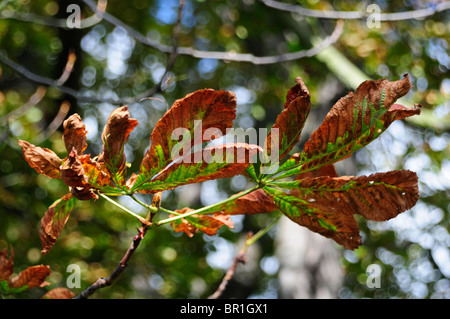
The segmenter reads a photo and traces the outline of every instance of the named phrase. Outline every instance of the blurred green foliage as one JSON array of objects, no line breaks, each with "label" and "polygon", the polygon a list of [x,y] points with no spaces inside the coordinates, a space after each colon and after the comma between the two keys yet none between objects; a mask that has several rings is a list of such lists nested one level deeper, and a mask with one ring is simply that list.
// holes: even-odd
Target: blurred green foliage
[{"label": "blurred green foliage", "polygon": [[[342,263],[346,270],[345,280],[338,296],[342,298],[450,298],[449,224],[450,150],[449,143],[450,91],[448,46],[450,24],[447,10],[422,20],[383,22],[379,29],[369,29],[363,20],[346,21],[343,34],[334,46],[350,62],[371,78],[395,80],[409,72],[414,87],[407,99],[423,106],[430,118],[397,124],[371,146],[352,157],[358,166],[357,175],[370,172],[406,168],[417,171],[420,181],[421,199],[414,209],[383,225],[361,222],[364,246],[355,251],[342,251]],[[64,183],[36,174],[23,159],[17,140],[22,139],[65,155],[61,125],[53,128],[52,121],[62,124],[57,115],[64,100],[70,102],[68,115],[79,112],[89,132],[87,153],[98,154],[101,149],[101,132],[108,116],[117,105],[78,100],[54,87],[46,87],[44,96],[36,103],[30,98],[41,86],[0,61],[0,249],[12,245],[15,251],[15,268],[17,272],[33,264],[51,265],[52,273],[48,280],[52,285],[66,287],[68,264],[78,264],[82,271],[82,286],[72,291],[79,293],[98,279],[109,275],[123,256],[139,224],[103,200],[78,203],[56,245],[47,256],[40,255],[39,222],[47,207],[67,192]],[[54,27],[51,22],[64,20],[69,14],[65,11],[71,1],[38,0],[1,1],[0,8],[0,52],[35,74],[55,79],[61,75],[71,49],[77,56],[73,72],[65,85],[83,94],[102,99],[138,96],[158,84],[167,66],[168,56],[131,38],[124,29],[103,21],[83,30]],[[131,115],[141,123],[133,132],[125,149],[131,172],[137,172],[153,127],[173,101],[201,88],[227,89],[236,92],[238,104],[235,127],[271,127],[282,107],[286,93],[300,74],[311,92],[314,112],[326,112],[339,97],[354,89],[345,85],[347,79],[332,72],[324,61],[315,57],[269,65],[257,65],[179,55],[172,69],[164,80],[161,92],[148,99],[129,105]],[[248,231],[257,231],[269,221],[270,215],[235,218],[236,229],[222,229],[219,236],[212,238],[198,234],[192,238],[172,231],[169,226],[148,232],[126,270],[114,286],[97,292],[93,298],[204,298],[214,292]],[[336,21],[308,18],[272,9],[255,0],[210,1],[188,0],[184,6],[179,35],[179,45],[203,50],[251,53],[257,56],[275,55],[310,48],[314,37],[325,37],[332,32]],[[178,1],[124,1],[110,0],[106,11],[149,38],[165,44],[172,44],[173,26],[177,18]],[[176,209],[187,205],[195,208],[217,201],[248,187],[246,179],[236,177],[229,180],[212,181],[167,192],[163,197],[165,208]],[[275,232],[270,232],[257,243],[261,253],[256,262],[259,266],[251,281],[231,282],[224,297],[278,297],[276,270],[266,268],[263,263],[273,256]],[[335,1],[309,0],[301,2],[305,7],[322,10],[360,10],[360,1]],[[432,6],[432,2],[374,0],[384,12],[398,12]],[[366,288],[367,266],[374,263],[382,267],[382,287],[377,289]],[[43,293],[37,289],[22,293],[19,298],[39,298]],[[84,18],[93,13],[80,2]],[[131,202],[124,200],[123,204],[144,214]],[[327,90],[329,83],[338,83],[337,90]],[[33,14],[27,19],[19,18],[28,13]],[[308,136],[303,136],[300,147]]]}]

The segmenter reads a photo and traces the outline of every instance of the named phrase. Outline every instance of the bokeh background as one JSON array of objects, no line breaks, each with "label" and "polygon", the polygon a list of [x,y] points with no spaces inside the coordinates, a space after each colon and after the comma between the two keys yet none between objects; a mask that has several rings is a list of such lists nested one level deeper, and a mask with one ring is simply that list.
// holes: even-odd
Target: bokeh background
[{"label": "bokeh background", "polygon": [[[364,245],[353,251],[345,250],[330,240],[318,236],[284,218],[248,250],[248,263],[239,266],[223,297],[228,298],[450,298],[450,246],[449,225],[450,147],[449,9],[421,19],[381,22],[380,28],[369,28],[365,19],[345,20],[342,33],[336,43],[312,57],[265,65],[178,54],[173,61],[169,53],[153,48],[130,32],[131,28],[152,42],[211,51],[250,53],[259,56],[272,56],[309,49],[333,32],[337,20],[308,17],[271,8],[256,0],[205,1],[186,0],[176,32],[178,0],[139,1],[107,1],[106,11],[123,24],[92,18],[93,12],[85,1],[63,0],[1,0],[0,5],[0,248],[13,247],[15,252],[15,272],[36,264],[51,265],[50,288],[66,286],[68,264],[78,264],[81,269],[81,288],[71,290],[77,294],[101,277],[108,276],[120,261],[139,225],[135,220],[103,200],[78,203],[59,240],[47,256],[40,255],[39,223],[47,207],[67,192],[64,182],[38,175],[24,160],[16,140],[21,139],[54,150],[63,158],[66,154],[62,138],[62,121],[74,112],[80,114],[88,131],[88,153],[98,154],[102,148],[100,134],[112,109],[127,102],[132,116],[140,121],[124,150],[131,165],[129,172],[137,172],[142,157],[149,145],[149,137],[157,121],[175,100],[201,88],[226,89],[236,93],[238,106],[235,127],[270,128],[284,104],[285,95],[297,76],[301,76],[311,92],[313,106],[300,142],[294,151],[298,151],[334,103],[366,78],[397,80],[408,72],[413,86],[404,101],[409,107],[416,103],[423,105],[423,114],[411,120],[394,123],[379,139],[336,166],[340,175],[360,175],[397,169],[410,169],[418,173],[421,196],[414,208],[387,222],[371,223],[359,219]],[[125,271],[112,287],[98,291],[92,298],[205,298],[215,291],[250,230],[256,232],[270,222],[272,215],[234,216],[235,229],[222,228],[218,235],[210,237],[199,233],[192,238],[174,231],[168,226],[149,231]],[[243,175],[231,178],[184,186],[163,193],[163,205],[170,209],[188,207],[196,208],[216,202],[249,187],[249,182]],[[437,7],[442,1],[378,0],[373,2],[384,12],[400,12]],[[297,2],[306,8],[319,10],[364,11],[369,2],[308,0]],[[73,11],[67,10],[70,4],[77,4],[85,21],[80,28],[67,28],[66,20]],[[367,266],[378,264],[381,270],[380,289],[366,286]],[[33,289],[11,298],[40,298],[48,287]],[[61,76],[70,56],[76,59],[69,77]],[[121,197],[121,203],[141,214],[146,213],[131,201]],[[152,99],[137,99],[153,92]],[[152,198],[140,197],[147,202]]]}]

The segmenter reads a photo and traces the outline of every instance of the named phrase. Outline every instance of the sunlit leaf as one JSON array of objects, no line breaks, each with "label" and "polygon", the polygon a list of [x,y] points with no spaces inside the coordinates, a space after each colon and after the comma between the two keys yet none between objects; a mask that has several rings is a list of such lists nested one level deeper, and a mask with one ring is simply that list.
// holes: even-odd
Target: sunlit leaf
[{"label": "sunlit leaf", "polygon": [[[232,127],[235,116],[236,99],[234,93],[227,91],[217,91],[210,89],[204,89],[192,93],[181,99],[175,101],[172,106],[158,122],[151,136],[151,145],[144,157],[140,167],[140,175],[136,181],[136,187],[143,183],[147,182],[156,174],[173,160],[172,155],[172,150],[176,144],[185,151],[184,155],[188,154],[192,147],[202,143],[226,134],[226,129]],[[172,138],[172,133],[178,130],[181,134],[175,136],[178,140]],[[203,134],[209,129],[211,134]]]},{"label": "sunlit leaf", "polygon": [[[310,94],[307,88],[300,77],[297,77],[296,82],[297,84],[289,90],[286,98],[285,109],[279,114],[275,123],[272,127],[276,131],[270,131],[266,139],[265,144],[268,155],[271,155],[273,146],[272,143],[272,139],[278,143],[278,157],[280,161],[299,141],[301,136],[301,132],[311,107]],[[274,137],[273,132],[277,133]]]},{"label": "sunlit leaf", "polygon": [[114,110],[109,117],[102,134],[103,148],[103,160],[112,176],[114,176],[115,182],[119,184],[125,184],[126,166],[126,160],[124,152],[124,147],[128,139],[131,132],[138,124],[137,120],[130,118],[130,114],[128,110],[128,106],[122,106]]},{"label": "sunlit leaf", "polygon": [[18,143],[22,147],[24,157],[28,164],[33,168],[39,173],[51,178],[60,178],[59,167],[63,161],[50,149],[38,147],[28,142],[23,140],[19,140]]},{"label": "sunlit leaf", "polygon": [[403,79],[393,82],[387,80],[367,81],[363,82],[354,93],[351,92],[336,103],[327,115],[324,121],[305,144],[303,152],[296,154],[281,168],[285,169],[296,164],[301,163],[297,170],[293,170],[288,174],[294,174],[319,168],[321,166],[328,165],[348,157],[357,150],[365,146],[378,137],[395,120],[399,120],[420,113],[420,108],[409,109],[394,103],[397,99],[403,96],[410,90],[411,85],[407,74]]},{"label": "sunlit leaf", "polygon": [[64,121],[63,125],[64,129],[63,138],[68,154],[74,149],[75,149],[78,154],[82,154],[87,147],[86,136],[87,132],[84,124],[81,119],[81,118],[78,114],[74,114]]},{"label": "sunlit leaf", "polygon": [[[76,152],[74,148],[68,156],[65,161],[63,165],[61,165],[60,170],[61,177],[66,185],[70,187],[72,195],[78,199],[83,200],[87,200],[98,197],[93,191],[92,186],[88,182],[88,178],[85,174],[85,171],[81,159]],[[83,159],[87,159],[84,156]]]}]

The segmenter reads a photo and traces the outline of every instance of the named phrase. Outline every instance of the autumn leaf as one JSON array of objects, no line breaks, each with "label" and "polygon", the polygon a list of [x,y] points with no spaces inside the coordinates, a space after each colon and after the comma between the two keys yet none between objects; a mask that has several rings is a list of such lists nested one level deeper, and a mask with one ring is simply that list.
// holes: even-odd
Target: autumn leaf
[{"label": "autumn leaf", "polygon": [[[172,151],[175,145],[181,146],[185,152],[183,155],[187,155],[194,145],[198,145],[213,138],[204,134],[206,130],[211,129],[217,134],[226,135],[226,129],[232,127],[235,116],[236,99],[234,93],[227,91],[217,91],[210,89],[204,89],[192,93],[181,99],[175,101],[172,106],[158,122],[151,135],[151,146],[147,151],[142,161],[140,168],[140,173],[135,183],[135,188],[148,181],[156,174],[172,161]],[[184,135],[180,135],[179,140],[172,140],[172,134],[176,129],[180,130],[184,130]],[[220,137],[215,134],[215,138]]]},{"label": "autumn leaf", "polygon": [[81,119],[81,117],[77,114],[73,114],[67,119],[63,122],[63,126],[64,130],[63,137],[67,152],[70,153],[74,149],[78,154],[82,154],[87,147],[87,143],[86,138],[87,132],[84,124]]},{"label": "autumn leaf", "polygon": [[78,199],[83,200],[87,200],[98,197],[93,191],[91,186],[88,182],[88,178],[85,174],[84,168],[79,156],[78,155],[74,148],[65,160],[64,164],[60,167],[60,171],[61,177],[66,185],[70,188],[72,195]]},{"label": "autumn leaf", "polygon": [[40,265],[28,267],[17,275],[11,278],[13,273],[14,257],[14,252],[11,247],[9,259],[7,249],[0,251],[0,293],[8,294],[19,293],[28,289],[36,287],[44,287],[50,284],[44,280],[50,275],[50,266]]},{"label": "autumn leaf", "polygon": [[301,136],[301,132],[311,107],[310,94],[307,88],[300,77],[296,77],[296,85],[290,89],[286,97],[285,109],[279,114],[275,123],[271,128],[279,131],[273,131],[279,133],[274,136],[272,134],[272,129],[269,133],[265,142],[265,149],[268,155],[271,155],[272,147],[272,139],[278,143],[278,158],[281,160],[299,141]]},{"label": "autumn leaf", "polygon": [[53,203],[46,212],[41,220],[40,229],[39,233],[43,250],[40,252],[46,255],[55,243],[59,236],[67,221],[77,199],[71,195],[73,194],[67,194]]},{"label": "autumn leaf", "polygon": [[19,140],[18,143],[21,147],[23,151],[24,158],[28,163],[31,167],[35,169],[37,173],[39,173],[51,178],[60,178],[59,167],[63,161],[50,149],[38,147],[28,142],[23,140]]},{"label": "autumn leaf", "polygon": [[361,243],[358,224],[353,215],[358,214],[369,220],[384,221],[395,217],[400,213],[413,207],[419,197],[416,173],[406,170],[373,174],[369,176],[353,177],[337,177],[333,178],[327,177],[304,178],[290,182],[277,183],[276,186],[293,190],[290,194],[268,187],[263,188],[273,199],[275,203],[285,215],[295,222],[325,236],[333,239],[339,244],[348,249],[357,248]]},{"label": "autumn leaf", "polygon": [[312,171],[308,171],[298,174],[294,177],[294,180],[300,180],[306,178],[312,178],[325,176],[332,177],[337,177],[338,175],[335,168],[333,164],[329,164],[331,165],[321,166],[321,167],[317,169]]},{"label": "autumn leaf", "polygon": [[154,180],[140,186],[137,191],[145,193],[154,193],[160,191],[174,188],[185,184],[196,183],[221,178],[226,178],[245,173],[246,169],[254,158],[261,150],[260,146],[243,143],[235,143],[233,144],[225,144],[206,148],[202,150],[189,155],[185,158],[168,166],[155,176]]},{"label": "autumn leaf", "polygon": [[274,203],[271,197],[266,194],[262,189],[258,189],[238,198],[233,201],[227,203],[217,209],[219,211],[223,213],[232,215],[239,214],[251,215],[256,214],[269,213],[279,209]]},{"label": "autumn leaf", "polygon": [[63,287],[60,287],[52,289],[51,290],[44,294],[41,298],[42,299],[71,299],[76,296],[75,295],[75,294],[68,289]]},{"label": "autumn leaf", "polygon": [[[230,219],[230,216],[218,213],[211,215],[198,215],[194,214],[190,216],[176,220],[171,223],[173,229],[177,232],[185,232],[189,237],[193,237],[196,232],[201,231],[208,235],[212,236],[217,234],[218,230],[223,226],[227,226],[230,228],[234,228],[233,224]],[[174,211],[179,214],[182,214],[190,212],[195,210],[186,207],[181,210]],[[172,218],[178,215],[171,215]]]},{"label": "autumn leaf", "polygon": [[31,266],[21,272],[15,277],[11,279],[9,284],[10,288],[18,288],[25,287],[28,289],[36,287],[44,287],[50,284],[44,280],[50,275],[51,271],[49,266],[41,265],[36,266]]},{"label": "autumn leaf", "polygon": [[128,139],[131,132],[138,124],[137,120],[130,118],[130,114],[128,110],[128,106],[123,106],[115,109],[111,114],[108,119],[102,134],[103,148],[103,160],[107,168],[115,180],[115,182],[121,185],[125,184],[126,168],[126,160],[124,152],[124,147]]},{"label": "autumn leaf", "polygon": [[391,82],[387,80],[365,81],[357,88],[355,92],[351,92],[336,103],[327,115],[324,121],[305,144],[304,150],[300,153],[294,154],[280,169],[281,171],[300,163],[300,167],[283,176],[295,174],[305,171],[317,169],[321,166],[328,165],[348,157],[357,150],[367,145],[385,131],[394,120],[399,120],[413,115],[420,114],[420,108],[409,109],[394,103],[397,99],[403,96],[410,90],[411,85],[407,74],[402,80]]}]

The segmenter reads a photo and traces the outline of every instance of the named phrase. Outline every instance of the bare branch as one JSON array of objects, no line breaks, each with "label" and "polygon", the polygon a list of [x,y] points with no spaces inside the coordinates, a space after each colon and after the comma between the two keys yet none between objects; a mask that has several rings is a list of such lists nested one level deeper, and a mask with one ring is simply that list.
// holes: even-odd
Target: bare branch
[{"label": "bare branch", "polygon": [[144,237],[147,231],[147,226],[143,224],[138,230],[138,234],[134,237],[127,251],[120,262],[110,276],[106,278],[100,278],[92,285],[86,289],[73,299],[86,299],[100,289],[107,287],[113,284],[114,282],[121,274],[126,268],[131,257],[138,247],[141,241]]},{"label": "bare branch", "polygon": [[[31,13],[27,13],[19,12],[12,10],[4,10],[0,12],[0,19],[12,19],[20,21],[29,22],[48,26],[53,27],[64,28],[68,28],[67,23],[67,19],[61,19],[50,17],[42,16]],[[101,16],[96,13],[80,21],[79,29],[89,28],[98,23],[102,20]],[[107,4],[107,0],[99,0],[97,6],[96,5],[97,10],[95,11],[103,12],[106,10]]]},{"label": "bare branch", "polygon": [[4,52],[0,51],[0,61],[7,65],[23,76],[34,82],[48,86],[51,86],[56,88],[62,92],[71,96],[83,102],[96,103],[107,103],[124,105],[125,104],[135,103],[138,102],[144,98],[152,95],[159,91],[158,85],[139,96],[120,98],[116,99],[112,98],[102,98],[94,97],[90,95],[81,93],[78,91],[66,86],[59,84],[57,80],[42,76],[34,73],[17,63],[11,60]]},{"label": "bare branch", "polygon": [[[226,288],[229,282],[235,274],[236,268],[239,263],[245,264],[246,262],[246,257],[245,253],[249,245],[246,242],[243,247],[235,258],[233,263],[231,267],[229,268],[222,281],[218,288],[213,294],[208,297],[208,299],[217,299],[222,295]],[[251,238],[252,234],[250,231],[247,235],[247,239]]]},{"label": "bare branch", "polygon": [[[364,11],[327,11],[308,9],[296,4],[287,4],[272,0],[261,0],[266,6],[280,10],[299,14],[305,16],[326,19],[358,20],[367,18],[369,14]],[[422,19],[444,11],[450,9],[450,1],[446,1],[435,4],[435,6],[424,9],[413,10],[409,11],[394,13],[380,13],[379,21],[396,21],[416,19]]]},{"label": "bare branch", "polygon": [[[245,62],[257,65],[272,64],[289,61],[297,60],[302,58],[314,56],[316,54],[326,47],[336,42],[342,32],[342,25],[338,23],[332,35],[328,37],[311,49],[305,50],[273,56],[256,57],[252,54],[231,52],[207,51],[198,50],[190,47],[180,47],[176,48],[177,54],[191,56],[197,58],[205,58],[237,62]],[[122,28],[131,36],[141,43],[165,53],[172,53],[175,47],[162,44],[145,36],[113,16],[105,12],[101,13],[97,12],[99,14],[107,21]],[[90,0],[82,0],[94,11],[96,10],[94,3]]]},{"label": "bare branch", "polygon": [[31,96],[25,104],[24,104],[20,107],[12,111],[5,116],[9,119],[13,121],[18,118],[25,114],[29,109],[39,103],[44,97],[47,91],[45,87],[41,86],[39,86],[36,90]]},{"label": "bare branch", "polygon": [[45,140],[53,133],[54,133],[63,122],[67,115],[70,109],[70,103],[67,101],[63,101],[61,105],[57,114],[48,126],[36,139],[36,144],[40,144]]},{"label": "bare branch", "polygon": [[70,75],[73,70],[74,65],[76,60],[76,54],[72,51],[74,50],[70,50],[68,56],[66,64],[64,69],[63,72],[58,80],[56,80],[57,87],[58,86],[60,86],[64,84],[68,79]]}]

